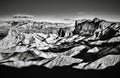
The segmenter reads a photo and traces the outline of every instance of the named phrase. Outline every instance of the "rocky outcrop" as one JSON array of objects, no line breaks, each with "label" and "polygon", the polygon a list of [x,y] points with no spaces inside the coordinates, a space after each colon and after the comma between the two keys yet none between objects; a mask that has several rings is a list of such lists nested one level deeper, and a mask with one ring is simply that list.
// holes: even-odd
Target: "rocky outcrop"
[{"label": "rocky outcrop", "polygon": [[111,38],[116,35],[117,32],[119,32],[119,25],[118,24],[120,23],[110,22],[96,18],[92,20],[84,20],[83,22],[79,23],[79,21],[76,21],[75,31],[74,29],[73,33],[76,34],[78,34],[82,36],[93,36],[93,34],[95,38],[94,39],[98,38],[99,39],[107,39]]},{"label": "rocky outcrop", "polygon": [[[75,68],[80,69],[104,69],[108,67],[116,65],[120,60],[120,32],[120,23],[118,22],[111,22],[104,20],[96,18],[92,20],[86,19],[80,20],[76,20],[74,26],[64,26],[69,24],[61,23],[40,22],[34,20],[24,19],[11,20],[2,22],[2,24],[0,22],[0,38],[1,36],[0,43],[0,64],[14,67],[18,67],[20,68],[26,66],[33,65],[42,65],[49,68],[53,68],[55,66],[67,66],[72,65],[74,69]],[[3,23],[5,23],[7,24],[3,24]]]}]

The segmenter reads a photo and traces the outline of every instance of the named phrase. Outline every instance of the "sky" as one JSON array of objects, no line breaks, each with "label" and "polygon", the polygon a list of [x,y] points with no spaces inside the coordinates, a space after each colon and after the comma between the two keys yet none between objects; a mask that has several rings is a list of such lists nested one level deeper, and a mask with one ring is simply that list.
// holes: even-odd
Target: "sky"
[{"label": "sky", "polygon": [[119,10],[120,4],[120,0],[0,0],[0,18],[11,17],[13,15],[20,13],[32,15],[36,17],[37,18],[54,20],[59,19],[72,19],[93,18],[95,17],[102,18],[115,21],[120,21],[120,8]]}]

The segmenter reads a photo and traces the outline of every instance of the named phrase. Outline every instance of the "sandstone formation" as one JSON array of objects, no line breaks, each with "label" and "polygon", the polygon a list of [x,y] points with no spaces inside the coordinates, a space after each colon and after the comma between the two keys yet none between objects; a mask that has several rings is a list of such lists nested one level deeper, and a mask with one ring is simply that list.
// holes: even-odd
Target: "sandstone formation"
[{"label": "sandstone formation", "polygon": [[[94,20],[85,19],[81,20],[76,20],[74,26],[69,25],[71,24],[61,23],[40,22],[37,22],[39,21],[21,19],[4,21],[0,22],[0,64],[3,65],[20,68],[23,67],[33,65],[44,66],[48,68],[52,68],[56,66],[68,66],[72,65],[72,68],[81,69],[104,69],[111,66],[115,66],[116,64],[120,62],[120,23],[118,22],[113,22],[100,19],[96,18],[92,19]],[[14,16],[15,18],[18,16]],[[28,17],[22,16],[26,18]]]}]

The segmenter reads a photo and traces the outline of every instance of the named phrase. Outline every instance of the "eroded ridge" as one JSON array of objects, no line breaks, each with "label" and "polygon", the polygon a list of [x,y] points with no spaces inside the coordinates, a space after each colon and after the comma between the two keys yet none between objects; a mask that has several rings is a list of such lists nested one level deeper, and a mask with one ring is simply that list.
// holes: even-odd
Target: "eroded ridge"
[{"label": "eroded ridge", "polygon": [[72,26],[69,24],[63,23],[59,23],[41,22],[30,20],[17,20],[1,21],[0,24],[0,64],[3,65],[20,68],[23,67],[33,65],[44,66],[48,68],[52,68],[55,66],[70,66],[70,64],[72,68],[81,69],[104,69],[108,67],[116,65],[120,60],[120,23],[118,22],[111,22],[104,20],[96,18],[92,19],[94,20],[89,20],[85,19],[81,20],[76,20],[74,26]]}]

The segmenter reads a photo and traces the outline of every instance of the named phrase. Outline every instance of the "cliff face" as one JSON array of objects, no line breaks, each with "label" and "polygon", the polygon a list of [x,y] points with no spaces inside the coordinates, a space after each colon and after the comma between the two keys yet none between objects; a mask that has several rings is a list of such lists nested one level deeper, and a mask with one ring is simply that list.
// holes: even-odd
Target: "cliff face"
[{"label": "cliff face", "polygon": [[[61,23],[39,22],[31,20],[17,20],[3,21],[0,25],[0,64],[17,67],[22,67],[32,65],[33,63],[36,65],[43,65],[46,67],[51,68],[55,66],[68,66],[72,64],[79,64],[75,66],[73,66],[73,68],[82,69],[103,69],[107,67],[112,66],[116,64],[120,61],[120,51],[119,53],[120,47],[120,23],[118,22],[111,22],[104,20],[96,18],[92,20],[83,19],[85,20],[76,20],[74,26],[68,26],[68,24],[62,23]],[[7,61],[12,61],[10,62]]]},{"label": "cliff face", "polygon": [[119,23],[104,21],[106,20],[101,20],[97,18],[96,18],[92,20],[84,20],[83,22],[79,23],[79,21],[76,21],[75,31],[74,29],[73,33],[76,34],[78,34],[84,36],[89,36],[87,37],[94,36],[96,37],[94,38],[104,39],[108,39],[116,35],[117,32],[119,32]]}]

